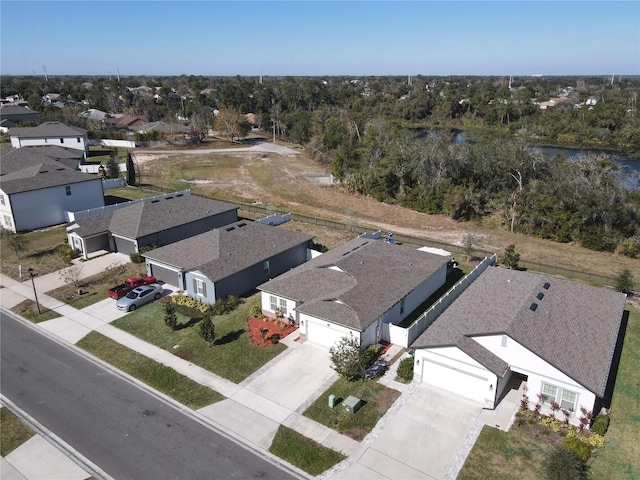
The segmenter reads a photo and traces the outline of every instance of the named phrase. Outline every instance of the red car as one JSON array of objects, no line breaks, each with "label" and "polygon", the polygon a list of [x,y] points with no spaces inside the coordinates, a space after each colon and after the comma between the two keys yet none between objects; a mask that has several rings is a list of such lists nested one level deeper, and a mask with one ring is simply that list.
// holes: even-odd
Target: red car
[{"label": "red car", "polygon": [[145,275],[143,276],[138,276],[127,278],[123,284],[116,286],[112,288],[108,291],[108,296],[117,300],[125,296],[129,292],[137,287],[151,284],[157,282],[156,278],[152,276]]}]

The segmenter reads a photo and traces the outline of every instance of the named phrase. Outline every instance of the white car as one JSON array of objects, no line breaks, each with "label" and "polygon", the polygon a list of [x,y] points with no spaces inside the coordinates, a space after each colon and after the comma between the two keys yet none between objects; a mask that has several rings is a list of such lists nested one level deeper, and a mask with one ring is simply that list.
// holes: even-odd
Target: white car
[{"label": "white car", "polygon": [[155,283],[152,284],[138,287],[132,290],[123,297],[117,300],[116,306],[119,310],[126,311],[132,311],[141,306],[151,301],[161,298],[162,294],[162,285]]}]

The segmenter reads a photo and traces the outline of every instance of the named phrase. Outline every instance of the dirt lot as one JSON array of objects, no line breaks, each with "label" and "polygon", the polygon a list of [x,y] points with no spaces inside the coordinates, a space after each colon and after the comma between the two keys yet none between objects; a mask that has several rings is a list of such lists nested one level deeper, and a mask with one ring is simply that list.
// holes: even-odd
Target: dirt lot
[{"label": "dirt lot", "polygon": [[[339,186],[328,184],[329,169],[316,163],[299,149],[297,154],[279,155],[272,152],[249,151],[191,154],[136,153],[134,157],[140,171],[142,182],[175,189],[191,188],[193,192],[215,198],[262,204],[281,210],[325,218],[350,224],[367,225],[379,229],[451,244],[459,244],[463,236],[470,231],[481,238],[483,249],[501,254],[507,245],[514,243],[523,260],[615,277],[625,266],[631,270],[636,280],[640,279],[640,261],[613,254],[591,251],[574,244],[562,244],[511,233],[499,226],[499,219],[486,219],[482,222],[457,222],[441,215],[428,215],[397,206],[381,203],[371,198],[352,195]],[[320,242],[330,247],[342,242],[350,234],[329,235],[325,238],[315,232]]]}]

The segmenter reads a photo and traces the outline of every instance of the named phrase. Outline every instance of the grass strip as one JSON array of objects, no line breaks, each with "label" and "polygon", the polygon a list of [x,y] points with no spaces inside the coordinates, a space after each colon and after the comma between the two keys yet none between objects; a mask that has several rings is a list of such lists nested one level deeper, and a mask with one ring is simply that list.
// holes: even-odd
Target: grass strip
[{"label": "grass strip", "polygon": [[223,399],[222,395],[194,381],[170,368],[160,364],[96,332],[91,332],[76,344],[77,346],[89,352],[108,363],[132,376],[183,404],[193,409],[198,409],[217,402]]},{"label": "grass strip", "polygon": [[5,406],[0,409],[0,456],[5,457],[36,434],[31,428],[26,425]]},{"label": "grass strip", "polygon": [[311,475],[316,476],[325,471],[346,458],[344,455],[331,449],[327,448],[289,428],[281,425],[278,429],[269,449],[270,452],[275,455],[303,470]]},{"label": "grass strip", "polygon": [[38,323],[60,317],[61,315],[55,311],[46,308],[40,305],[40,313],[38,313],[37,306],[34,300],[25,300],[12,308],[11,311],[34,323]]}]

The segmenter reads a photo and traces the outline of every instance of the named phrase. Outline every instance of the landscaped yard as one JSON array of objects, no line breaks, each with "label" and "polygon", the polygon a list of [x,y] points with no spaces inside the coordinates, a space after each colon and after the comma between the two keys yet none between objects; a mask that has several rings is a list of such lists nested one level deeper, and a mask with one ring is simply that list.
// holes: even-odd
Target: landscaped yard
[{"label": "landscaped yard", "polygon": [[[146,274],[144,264],[129,263],[115,266],[99,274],[81,280],[80,283],[82,294],[78,293],[76,288],[71,282],[57,289],[47,292],[48,295],[72,306],[77,309],[81,309],[105,299],[108,297],[107,291],[114,286],[120,284],[127,278],[133,276]],[[83,264],[81,261],[77,266],[80,270]]]},{"label": "landscaped yard", "polygon": [[[360,442],[372,430],[380,419],[400,395],[398,391],[391,389],[375,381],[361,380],[350,382],[340,377],[333,385],[322,394],[316,400],[303,414],[305,416],[328,427],[337,429],[341,433]],[[363,400],[363,406],[354,414],[345,413],[343,402],[348,396],[353,396]],[[334,410],[328,407],[328,397],[331,393],[339,401]]]},{"label": "landscaped yard", "polygon": [[236,383],[240,382],[287,348],[282,344],[265,347],[254,345],[251,340],[248,329],[249,306],[259,301],[259,293],[247,299],[235,310],[224,315],[211,317],[215,326],[216,338],[211,347],[199,336],[198,328],[201,318],[189,318],[178,313],[178,323],[181,327],[174,331],[164,324],[164,307],[162,302],[153,302],[113,322],[113,325],[218,375]]},{"label": "landscaped yard", "polygon": [[[15,280],[28,280],[29,276],[27,272],[27,268],[33,268],[38,275],[43,275],[60,269],[67,266],[59,255],[55,251],[56,247],[66,243],[66,234],[64,226],[58,226],[21,234],[26,239],[26,245],[23,251],[19,252],[19,259],[9,242],[9,234],[3,232],[0,244],[1,259],[0,268],[2,273]],[[20,265],[22,269],[22,277],[20,277]]]},{"label": "landscaped yard", "polygon": [[193,409],[197,409],[217,402],[225,398],[217,392],[197,383],[173,370],[121,345],[114,341],[96,332],[91,332],[77,343],[78,347],[82,348],[110,364],[149,385],[153,388],[173,398],[183,404]]},{"label": "landscaped yard", "polygon": [[[617,375],[611,410],[611,422],[605,437],[605,446],[597,450],[589,461],[590,477],[594,479],[621,480],[634,480],[640,478],[640,449],[638,445],[640,430],[640,384],[637,379],[640,365],[640,309],[630,308],[630,315],[619,369]],[[489,478],[497,480],[526,479],[541,480],[545,478],[541,464],[546,452],[559,442],[557,435],[549,431],[545,434],[541,430],[538,437],[532,435],[530,429],[514,427],[507,433],[485,425],[457,479],[461,480],[484,479]]]}]

